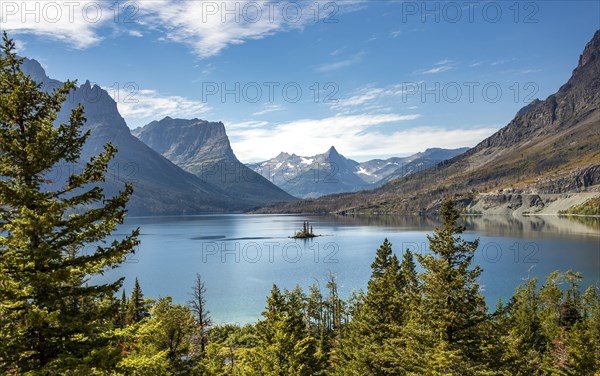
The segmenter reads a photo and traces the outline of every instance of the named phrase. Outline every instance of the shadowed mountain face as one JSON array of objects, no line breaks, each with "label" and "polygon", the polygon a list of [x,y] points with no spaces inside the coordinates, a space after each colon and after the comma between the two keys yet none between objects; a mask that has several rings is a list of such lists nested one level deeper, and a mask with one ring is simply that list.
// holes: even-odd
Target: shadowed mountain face
[{"label": "shadowed mountain face", "polygon": [[353,192],[376,187],[394,179],[421,171],[434,166],[441,161],[448,159],[465,152],[468,148],[450,150],[442,149],[429,149],[424,152],[402,158],[376,159],[361,163],[344,157],[332,146],[327,152],[309,157],[298,156],[294,154],[283,153],[267,161],[247,165],[252,169],[294,196],[305,198],[312,198],[334,193]]},{"label": "shadowed mountain face", "polygon": [[[91,129],[91,133],[83,149],[82,162],[101,152],[104,145],[110,142],[117,146],[119,151],[109,167],[106,181],[103,186],[107,195],[111,195],[122,189],[125,182],[133,183],[134,193],[128,205],[129,212],[134,215],[199,213],[205,212],[239,211],[258,206],[256,202],[237,197],[218,187],[208,183],[194,175],[183,170],[133,136],[118,111],[116,103],[104,89],[86,82],[73,91],[64,103],[56,122],[66,122],[72,109],[81,103],[84,107],[87,120],[83,130]],[[63,84],[47,77],[41,65],[35,60],[26,59],[22,67],[23,71],[37,81],[42,83],[45,90],[51,90]],[[80,170],[79,166],[59,166],[52,173],[54,181],[63,181],[68,178],[69,171]]]},{"label": "shadowed mountain face", "polygon": [[451,194],[467,207],[480,207],[485,211],[491,207],[504,205],[506,209],[512,212],[525,209],[532,212],[542,212],[550,206],[559,207],[558,201],[567,199],[569,195],[599,192],[600,186],[600,29],[585,48],[577,66],[568,82],[544,101],[537,100],[520,110],[509,124],[465,153],[423,172],[396,179],[376,190],[352,194],[328,196],[315,200],[262,209],[263,212],[380,212],[398,213],[435,212],[443,195]]},{"label": "shadowed mountain face", "polygon": [[280,201],[287,201],[295,199],[273,184],[238,161],[230,145],[223,123],[219,122],[210,122],[198,119],[174,119],[167,117],[159,121],[155,121],[134,130],[133,134],[146,144],[183,169],[197,176],[204,181],[223,190],[233,196],[258,206]]}]

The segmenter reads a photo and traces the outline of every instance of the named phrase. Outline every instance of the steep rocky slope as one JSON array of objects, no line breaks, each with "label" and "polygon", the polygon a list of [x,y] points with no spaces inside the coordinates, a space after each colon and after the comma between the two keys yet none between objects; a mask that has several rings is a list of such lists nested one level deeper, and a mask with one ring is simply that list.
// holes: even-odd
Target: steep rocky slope
[{"label": "steep rocky slope", "polygon": [[[90,129],[91,133],[83,149],[82,162],[101,152],[106,143],[111,142],[118,147],[118,153],[110,164],[106,181],[103,185],[107,194],[111,195],[122,189],[125,182],[131,182],[134,187],[134,193],[128,205],[129,212],[133,215],[175,214],[230,211],[238,211],[256,207],[256,203],[241,199],[183,170],[153,150],[131,134],[124,120],[119,113],[115,102],[106,91],[88,81],[72,92],[64,103],[56,122],[68,121],[71,110],[81,103],[84,107],[87,120],[84,130]],[[49,78],[39,63],[34,60],[26,59],[22,67],[23,71],[37,81],[42,83],[45,90],[51,90],[60,86],[61,82]],[[79,166],[59,166],[52,172],[54,180],[67,179],[70,170],[81,168]]]},{"label": "steep rocky slope", "polygon": [[224,124],[220,122],[210,122],[198,119],[174,119],[169,116],[159,121],[153,121],[145,126],[134,130],[133,134],[146,144],[183,169],[195,175],[204,181],[223,190],[238,200],[242,200],[254,206],[258,206],[280,201],[288,201],[294,198],[240,162],[235,156],[226,133]]}]

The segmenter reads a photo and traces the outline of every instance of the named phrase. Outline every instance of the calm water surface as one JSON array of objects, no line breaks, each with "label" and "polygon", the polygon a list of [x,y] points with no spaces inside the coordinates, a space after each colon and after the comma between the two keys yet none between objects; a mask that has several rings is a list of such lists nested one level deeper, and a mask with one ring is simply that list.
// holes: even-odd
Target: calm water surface
[{"label": "calm water surface", "polygon": [[[118,231],[117,238],[137,227],[141,228],[141,244],[137,253],[119,268],[106,273],[101,279],[110,280],[122,276],[126,277],[125,288],[129,293],[137,276],[146,297],[172,296],[176,302],[186,303],[197,272],[201,274],[206,284],[208,305],[215,323],[231,322],[244,323],[258,320],[273,282],[283,288],[293,288],[297,283],[304,287],[317,282],[324,288],[328,272],[337,274],[341,295],[346,296],[353,290],[366,288],[375,251],[387,236],[399,257],[406,247],[416,252],[428,252],[427,236],[438,224],[435,219],[412,217],[360,217],[228,214],[179,217],[129,218]],[[600,226],[597,222],[585,223],[554,217],[507,218],[499,217],[467,217],[462,219],[467,228],[464,237],[468,239],[481,238],[475,261],[485,269],[479,280],[492,307],[500,296],[505,302],[526,278],[541,277],[556,269],[581,271],[584,275],[584,286],[600,283]],[[320,237],[308,241],[288,239],[294,232],[300,230],[304,220],[309,220]]]}]

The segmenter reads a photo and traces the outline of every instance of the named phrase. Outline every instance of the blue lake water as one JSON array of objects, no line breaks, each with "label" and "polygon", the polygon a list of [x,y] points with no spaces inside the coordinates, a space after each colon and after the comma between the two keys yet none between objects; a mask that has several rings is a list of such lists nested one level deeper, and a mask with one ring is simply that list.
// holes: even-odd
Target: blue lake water
[{"label": "blue lake water", "polygon": [[[243,323],[259,320],[272,284],[290,289],[299,284],[304,287],[317,282],[324,289],[328,272],[336,273],[341,295],[347,297],[351,290],[365,289],[371,272],[370,267],[376,250],[386,237],[392,242],[394,250],[400,257],[406,247],[416,252],[428,252],[427,236],[437,224],[435,219],[412,217],[260,215],[226,214],[177,217],[158,217],[128,218],[115,234],[116,238],[139,226],[141,230],[139,249],[119,268],[108,272],[99,279],[109,281],[121,276],[127,277],[124,286],[128,295],[137,276],[146,297],[172,296],[175,302],[186,303],[197,272],[206,283],[208,306],[215,323]],[[581,223],[558,217],[539,217],[511,218],[491,217],[466,217],[462,219],[468,230],[462,236],[467,239],[481,238],[475,261],[484,268],[480,281],[489,305],[493,307],[499,297],[508,300],[516,287],[528,278],[543,277],[551,271],[572,269],[584,273],[583,287],[600,283],[600,227],[597,222]],[[304,220],[309,220],[315,232],[324,236],[306,241],[287,238],[302,228]]]}]

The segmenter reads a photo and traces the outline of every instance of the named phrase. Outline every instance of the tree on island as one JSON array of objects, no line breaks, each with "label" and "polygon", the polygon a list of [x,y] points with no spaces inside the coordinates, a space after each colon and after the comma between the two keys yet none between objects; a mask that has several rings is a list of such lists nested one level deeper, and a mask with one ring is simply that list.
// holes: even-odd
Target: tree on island
[{"label": "tree on island", "polygon": [[[82,105],[71,111],[69,122],[54,126],[57,115],[71,90],[76,88],[75,82],[67,81],[63,86],[48,93],[36,82],[21,70],[23,59],[16,56],[14,42],[4,33],[0,57],[0,190],[0,374],[88,374],[113,367],[118,350],[110,345],[113,324],[110,319],[118,309],[119,302],[113,296],[121,287],[123,280],[88,283],[91,278],[119,265],[138,243],[136,230],[122,239],[106,243],[106,239],[125,218],[125,207],[132,193],[132,185],[126,184],[123,191],[114,197],[107,199],[98,183],[104,182],[109,162],[118,150],[109,143],[100,154],[86,162],[80,160],[82,148],[90,132],[81,132],[86,119]],[[82,163],[82,172],[71,174],[65,182],[49,180],[51,170],[61,163]]]},{"label": "tree on island", "polygon": [[310,238],[318,236],[314,234],[312,225],[310,225],[309,221],[304,221],[303,223],[303,227],[302,231],[297,232],[292,238]]}]

